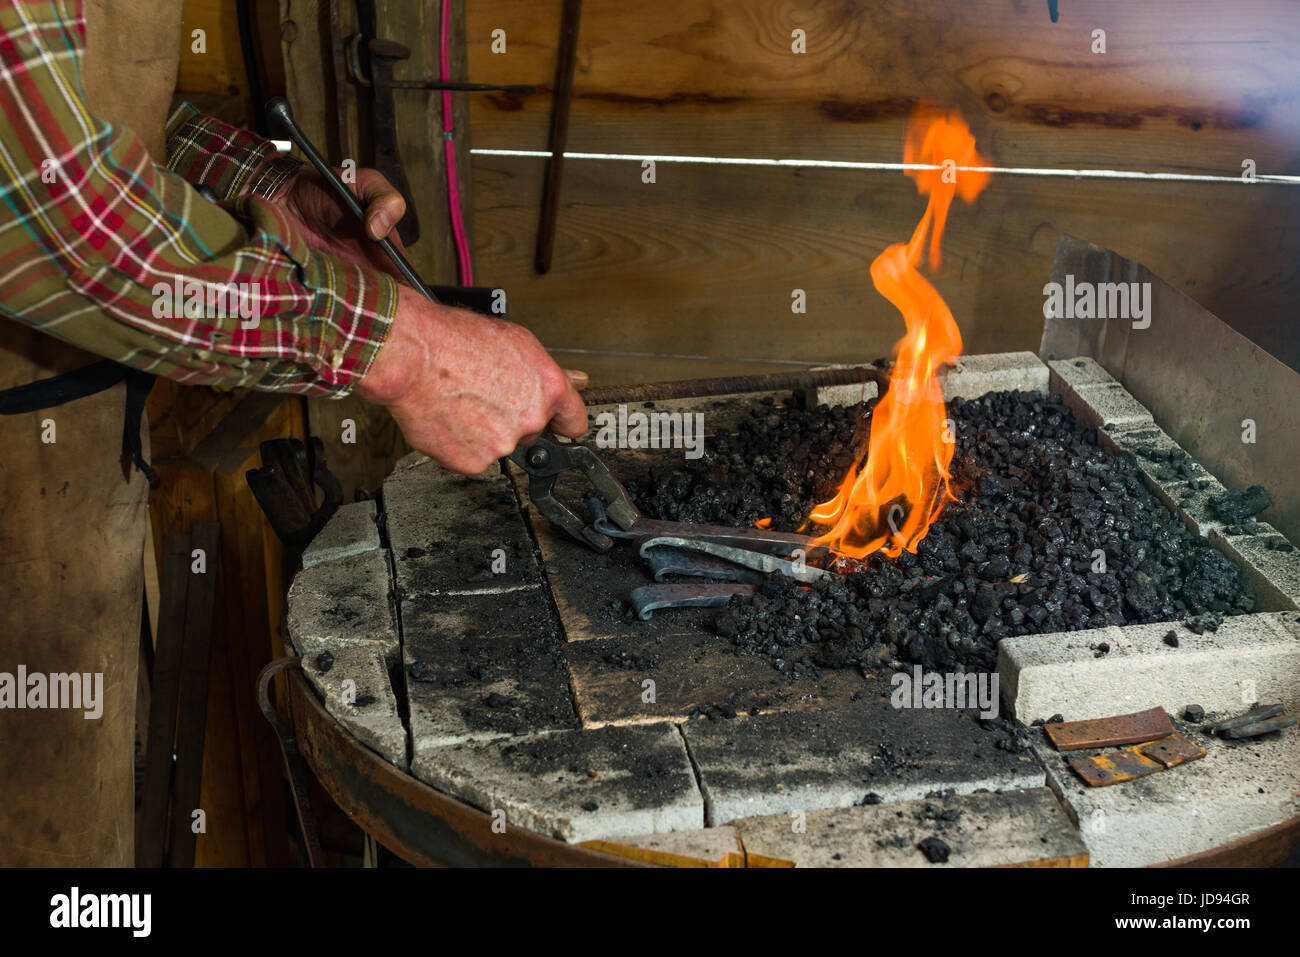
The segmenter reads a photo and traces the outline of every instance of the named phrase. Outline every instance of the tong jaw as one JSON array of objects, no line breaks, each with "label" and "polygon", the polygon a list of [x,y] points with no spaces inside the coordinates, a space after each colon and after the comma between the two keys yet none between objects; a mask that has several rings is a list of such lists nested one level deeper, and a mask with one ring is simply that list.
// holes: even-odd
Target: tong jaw
[{"label": "tong jaw", "polygon": [[625,490],[588,446],[575,443],[561,443],[544,434],[529,444],[517,447],[508,457],[529,474],[529,497],[538,510],[551,522],[576,539],[601,552],[609,551],[614,539],[596,530],[592,522],[586,522],[554,496],[555,481],[560,474],[571,469],[581,469],[593,487],[608,519],[623,530],[631,529],[640,518],[640,514]]}]

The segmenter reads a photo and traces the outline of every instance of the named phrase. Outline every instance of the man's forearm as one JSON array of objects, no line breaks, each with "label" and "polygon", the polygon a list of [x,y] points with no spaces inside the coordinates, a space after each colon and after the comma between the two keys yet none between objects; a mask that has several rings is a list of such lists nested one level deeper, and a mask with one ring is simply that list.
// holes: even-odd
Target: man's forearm
[{"label": "man's forearm", "polygon": [[[258,147],[231,140],[237,159],[224,165],[212,156],[201,168],[194,159],[187,171],[235,197],[222,209],[204,201],[176,175],[157,169],[133,133],[95,121],[86,108],[76,69],[54,69],[81,56],[85,42],[80,16],[66,16],[67,4],[27,1],[0,6],[0,52],[7,79],[0,89],[7,204],[0,212],[0,254],[0,304],[7,315],[89,351],[191,384],[246,386],[338,395],[348,391],[369,371],[397,307],[394,280],[311,249],[289,215],[251,193],[252,186],[274,187],[282,169]],[[179,164],[214,127],[189,123],[190,148],[179,147]]]}]

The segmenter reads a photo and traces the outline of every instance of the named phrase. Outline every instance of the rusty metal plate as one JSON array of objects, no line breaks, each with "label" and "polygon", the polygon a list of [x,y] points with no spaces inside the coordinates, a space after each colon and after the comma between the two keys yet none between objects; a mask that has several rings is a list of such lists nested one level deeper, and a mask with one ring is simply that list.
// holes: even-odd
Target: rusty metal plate
[{"label": "rusty metal plate", "polygon": [[1044,727],[1044,731],[1058,750],[1063,751],[1124,745],[1151,741],[1172,735],[1175,731],[1170,719],[1164,708],[1156,707],[1148,710],[1120,716],[1069,722],[1048,723]]},{"label": "rusty metal plate", "polygon": [[1069,763],[1070,767],[1091,787],[1105,786],[1128,781],[1165,770],[1161,763],[1145,756],[1134,749],[1125,749],[1093,757],[1071,759]]},{"label": "rusty metal plate", "polygon": [[1159,762],[1167,769],[1189,761],[1205,757],[1207,752],[1180,733],[1176,733],[1166,738],[1136,746],[1133,750]]},{"label": "rusty metal plate", "polygon": [[1189,761],[1205,757],[1207,752],[1181,734],[1176,733],[1161,739],[1092,757],[1072,759],[1069,766],[1090,786],[1097,787],[1124,782],[1169,769]]}]

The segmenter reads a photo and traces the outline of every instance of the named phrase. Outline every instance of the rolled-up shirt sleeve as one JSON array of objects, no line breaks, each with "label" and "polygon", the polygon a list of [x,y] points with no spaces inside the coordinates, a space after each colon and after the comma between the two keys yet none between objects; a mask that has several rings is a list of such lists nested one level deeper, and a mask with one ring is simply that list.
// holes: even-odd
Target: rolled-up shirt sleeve
[{"label": "rolled-up shirt sleeve", "polygon": [[[269,200],[294,170],[267,141],[182,108],[168,122],[168,170],[156,166],[135,134],[93,118],[86,106],[79,68],[86,41],[80,4],[0,0],[0,172],[5,182],[0,218],[0,312],[93,353],[185,383],[344,395],[365,375],[384,341],[396,308],[396,284],[391,277],[310,249],[293,220]],[[210,186],[222,202],[218,206],[202,198],[189,183]]]}]

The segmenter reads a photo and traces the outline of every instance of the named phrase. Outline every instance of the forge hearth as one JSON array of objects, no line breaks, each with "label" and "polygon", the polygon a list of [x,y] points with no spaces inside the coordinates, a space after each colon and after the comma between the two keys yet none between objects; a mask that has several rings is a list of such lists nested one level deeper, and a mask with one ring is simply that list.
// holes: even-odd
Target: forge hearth
[{"label": "forge hearth", "polygon": [[[1300,556],[1161,431],[1144,408],[1090,359],[1041,362],[1030,354],[966,357],[945,383],[960,437],[954,472],[969,502],[995,524],[1001,502],[1048,544],[1001,555],[995,527],[984,544],[948,512],[918,558],[864,569],[831,585],[863,603],[774,581],[761,596],[725,609],[669,609],[644,622],[630,617],[623,599],[650,576],[631,547],[598,554],[558,533],[527,504],[525,485],[508,473],[460,479],[417,457],[403,461],[384,485],[382,502],[345,506],[311,547],[290,593],[288,630],[328,711],[364,743],[420,780],[517,827],[603,848],[656,848],[668,857],[934,866],[917,845],[930,836],[949,846],[949,865],[1030,862],[1152,863],[1202,851],[1297,815],[1300,764],[1291,731],[1240,745],[1207,737],[1180,717],[1190,703],[1214,716],[1240,712],[1250,699],[1300,706]],[[767,517],[788,530],[852,461],[857,404],[875,394],[871,385],[824,388],[817,398],[834,408],[784,414],[784,393],[659,402],[657,409],[704,412],[706,447],[735,458],[738,485],[717,484],[717,460],[683,464],[680,452],[602,451],[608,466],[659,517],[741,524]],[[1209,752],[1205,760],[1128,785],[1083,789],[1030,723],[1060,714],[1070,721],[1156,707]],[[917,664],[939,670],[997,671],[1003,717],[983,720],[973,709],[897,709],[890,701],[894,672]],[[1022,469],[1032,448],[1056,470],[1037,499],[999,485],[1018,478],[991,467]],[[1110,573],[1053,572],[1062,554],[1091,559],[1094,548],[1112,549]],[[767,433],[779,448],[772,469],[742,468]],[[988,614],[934,618],[933,607],[971,608],[995,598]],[[556,495],[577,505],[585,489],[562,480]],[[961,581],[958,591],[926,592],[939,577]],[[1125,488],[1120,500],[1105,503],[1107,485]]]}]

